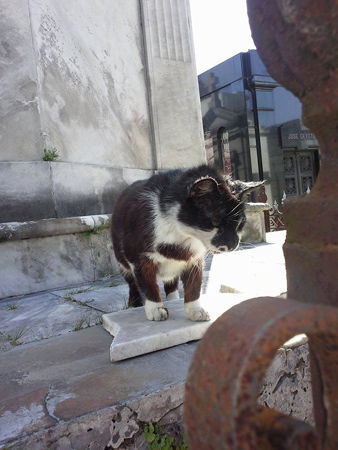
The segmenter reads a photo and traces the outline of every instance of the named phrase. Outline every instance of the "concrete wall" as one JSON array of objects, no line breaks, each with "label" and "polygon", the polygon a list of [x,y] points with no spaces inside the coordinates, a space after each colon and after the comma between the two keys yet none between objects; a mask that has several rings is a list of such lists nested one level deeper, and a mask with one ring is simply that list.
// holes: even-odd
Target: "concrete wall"
[{"label": "concrete wall", "polygon": [[[158,2],[154,0],[104,0],[97,2],[77,0],[3,0],[0,27],[1,33],[0,56],[2,60],[0,98],[0,176],[2,188],[0,194],[0,222],[10,222],[109,213],[118,193],[131,181],[149,176],[156,169],[190,166],[204,161],[203,138],[194,58],[191,37],[189,0]],[[43,148],[57,148],[61,160],[52,163],[42,162]]]}]

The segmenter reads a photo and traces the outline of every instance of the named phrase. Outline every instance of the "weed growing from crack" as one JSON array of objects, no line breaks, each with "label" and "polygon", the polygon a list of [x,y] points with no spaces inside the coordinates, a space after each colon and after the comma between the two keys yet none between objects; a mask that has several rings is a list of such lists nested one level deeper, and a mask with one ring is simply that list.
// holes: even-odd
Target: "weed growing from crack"
[{"label": "weed growing from crack", "polygon": [[54,147],[52,148],[45,148],[43,151],[43,161],[55,161],[59,159],[60,157],[58,150]]},{"label": "weed growing from crack", "polygon": [[79,319],[75,324],[72,330],[73,332],[79,331],[83,329],[88,328],[99,325],[102,325],[102,319],[101,314],[97,314],[95,320],[92,320],[92,317],[90,313],[88,316],[84,316]]},{"label": "weed growing from crack", "polygon": [[92,290],[89,286],[88,288],[81,288],[75,289],[71,291],[70,291],[65,295],[69,295],[71,296],[77,294],[88,292]]},{"label": "weed growing from crack", "polygon": [[19,305],[16,303],[11,303],[7,305],[8,310],[15,310],[19,308]]},{"label": "weed growing from crack", "polygon": [[114,281],[112,282],[107,286],[110,287],[116,287],[120,284],[119,283],[118,281]]},{"label": "weed growing from crack", "polygon": [[20,342],[20,340],[27,330],[25,328],[21,328],[14,332],[14,334],[11,334],[9,333],[5,335],[2,333],[7,341],[14,346],[17,346],[22,344],[22,342]]},{"label": "weed growing from crack", "polygon": [[95,322],[95,325],[102,325],[103,322],[102,317],[98,316]]},{"label": "weed growing from crack", "polygon": [[63,298],[68,301],[75,302],[76,302],[76,299],[69,293],[68,293],[64,295],[63,294]]},{"label": "weed growing from crack", "polygon": [[73,328],[72,331],[77,332],[75,331],[79,331],[83,329],[91,327],[90,318],[88,317],[81,317],[76,323]]}]

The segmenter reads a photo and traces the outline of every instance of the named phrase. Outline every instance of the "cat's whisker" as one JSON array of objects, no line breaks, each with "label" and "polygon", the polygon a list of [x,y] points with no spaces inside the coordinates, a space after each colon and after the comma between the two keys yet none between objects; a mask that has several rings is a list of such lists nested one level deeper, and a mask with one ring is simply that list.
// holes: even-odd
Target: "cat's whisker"
[{"label": "cat's whisker", "polygon": [[234,211],[241,206],[244,202],[245,201],[242,201],[238,203],[231,211],[227,213],[227,217],[228,216],[234,212],[232,211]]}]

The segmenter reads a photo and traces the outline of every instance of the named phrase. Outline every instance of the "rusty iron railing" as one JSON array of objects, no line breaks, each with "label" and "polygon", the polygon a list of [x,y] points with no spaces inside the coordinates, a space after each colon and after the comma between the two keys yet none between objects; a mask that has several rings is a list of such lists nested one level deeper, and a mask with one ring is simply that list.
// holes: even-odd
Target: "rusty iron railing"
[{"label": "rusty iron railing", "polygon": [[[273,450],[338,450],[338,211],[338,0],[247,0],[252,33],[261,57],[271,75],[300,99],[303,105],[303,122],[317,137],[321,150],[321,169],[316,184],[309,195],[285,201],[284,212],[287,229],[287,238],[284,247],[288,286],[288,299],[274,298],[262,298],[249,300],[230,309],[209,328],[196,351],[188,376],[186,390],[185,411],[188,445],[191,450]],[[298,333],[305,333],[309,339],[310,360],[315,422],[315,429],[305,423],[258,404],[257,400],[266,370],[280,345]]]}]

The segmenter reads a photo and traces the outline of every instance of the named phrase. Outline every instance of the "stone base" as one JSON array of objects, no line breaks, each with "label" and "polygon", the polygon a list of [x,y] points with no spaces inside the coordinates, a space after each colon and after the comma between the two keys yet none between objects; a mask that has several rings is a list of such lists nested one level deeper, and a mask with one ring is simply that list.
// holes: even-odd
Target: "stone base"
[{"label": "stone base", "polygon": [[254,243],[266,242],[266,233],[264,215],[264,211],[268,210],[270,209],[270,205],[266,203],[246,203],[245,208],[246,216],[247,220],[244,228],[242,232],[242,236],[241,238],[242,242],[256,244]]},{"label": "stone base", "polygon": [[0,254],[0,298],[27,294],[85,283],[112,276],[118,272],[118,268],[112,246],[109,229],[110,215],[100,215],[57,219],[48,219],[28,222],[0,224],[0,239],[1,243]]}]

